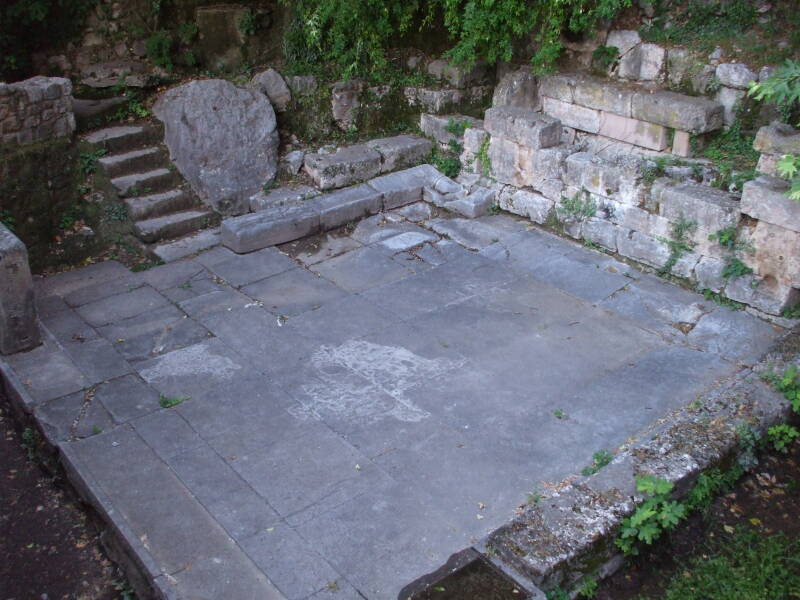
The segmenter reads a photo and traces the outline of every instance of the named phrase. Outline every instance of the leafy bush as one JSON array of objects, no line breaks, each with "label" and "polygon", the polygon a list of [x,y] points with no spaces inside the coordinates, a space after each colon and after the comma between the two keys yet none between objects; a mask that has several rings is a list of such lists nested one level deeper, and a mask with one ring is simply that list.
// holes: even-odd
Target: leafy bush
[{"label": "leafy bush", "polygon": [[171,69],[173,65],[172,58],[172,54],[173,40],[169,33],[165,31],[158,31],[146,40],[146,50],[148,58],[156,65],[167,69]]},{"label": "leafy bush", "polygon": [[6,0],[0,3],[0,80],[13,81],[23,78],[28,74],[30,66],[30,57],[36,52],[69,40],[81,32],[87,15],[98,0]]},{"label": "leafy bush", "polygon": [[767,436],[774,449],[783,453],[788,453],[790,445],[800,436],[800,432],[793,426],[786,424],[780,424],[771,427],[768,429]]},{"label": "leafy bush", "polygon": [[600,46],[593,51],[592,58],[593,65],[600,71],[605,72],[616,62],[619,57],[619,49],[615,46]]},{"label": "leafy bush", "polygon": [[373,0],[281,0],[294,8],[294,26],[289,29],[285,42],[287,59],[311,66],[316,61],[330,62],[337,66],[342,77],[359,75],[375,79],[385,76],[389,66],[386,50],[392,41],[416,28],[429,30],[442,21],[455,45],[445,55],[455,63],[470,68],[481,58],[492,64],[501,60],[510,60],[517,46],[531,35],[538,48],[530,59],[536,71],[550,70],[562,51],[562,33],[580,34],[589,30],[600,21],[613,18],[620,9],[631,5],[631,0],[390,0],[380,2]]},{"label": "leafy bush", "polygon": [[616,541],[616,545],[626,554],[638,554],[638,543],[643,542],[649,545],[661,536],[664,531],[674,528],[686,514],[686,506],[670,499],[670,494],[674,486],[671,482],[651,475],[636,476],[637,490],[649,496],[636,508],[633,514],[623,520],[620,530],[620,534]]}]

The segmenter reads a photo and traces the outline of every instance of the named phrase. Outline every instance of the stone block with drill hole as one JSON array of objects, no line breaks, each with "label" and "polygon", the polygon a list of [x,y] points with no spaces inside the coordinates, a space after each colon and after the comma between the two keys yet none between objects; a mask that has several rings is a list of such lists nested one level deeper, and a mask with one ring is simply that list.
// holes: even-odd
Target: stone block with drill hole
[{"label": "stone block with drill hole", "polygon": [[664,90],[651,92],[643,91],[634,95],[632,103],[632,114],[633,118],[692,133],[703,133],[721,128],[724,123],[724,109],[721,103],[699,97],[695,97]]},{"label": "stone block with drill hole", "polygon": [[639,120],[621,116],[603,111],[600,116],[599,135],[615,139],[651,150],[662,151],[668,147],[668,129],[663,126]]},{"label": "stone block with drill hole", "polygon": [[487,132],[494,137],[502,137],[521,145],[533,149],[548,148],[560,144],[561,140],[562,126],[559,120],[529,109],[507,106],[488,109],[485,114],[484,127]]},{"label": "stone block with drill hole", "polygon": [[388,138],[377,139],[368,141],[366,145],[381,154],[381,172],[385,173],[414,166],[424,162],[430,154],[433,148],[433,143],[428,139],[413,135],[401,135]]},{"label": "stone block with drill hole", "polygon": [[37,320],[33,283],[29,266],[27,249],[20,239],[0,223],[0,354],[6,355],[31,349],[41,343],[41,336]]},{"label": "stone block with drill hole", "polygon": [[791,154],[800,154],[800,132],[787,124],[781,123],[771,123],[773,124],[759,128],[753,146],[755,150],[762,153],[778,155]]},{"label": "stone block with drill hole", "polygon": [[342,148],[331,154],[316,153],[306,155],[304,169],[319,189],[326,190],[344,187],[363,182],[376,176],[381,172],[382,159],[381,154],[364,144]]},{"label": "stone block with drill hole", "polygon": [[547,219],[548,215],[555,206],[555,202],[538,193],[524,190],[519,190],[512,194],[504,194],[499,205],[502,209],[515,214],[526,217],[539,224],[543,224]]},{"label": "stone block with drill hole", "polygon": [[546,97],[543,101],[543,112],[552,117],[559,120],[566,126],[590,133],[598,133],[600,128],[600,111],[568,103],[551,98]]},{"label": "stone block with drill hole", "polygon": [[677,222],[683,219],[692,221],[701,229],[712,232],[716,232],[729,227],[737,226],[741,215],[740,204],[735,195],[716,188],[690,182],[676,183],[662,179],[653,184],[652,193],[659,207],[659,214],[673,222]]},{"label": "stone block with drill hole", "polygon": [[800,202],[787,197],[790,187],[788,182],[778,178],[767,176],[761,176],[754,180],[746,183],[743,187],[741,202],[741,211],[752,217],[800,233]]}]

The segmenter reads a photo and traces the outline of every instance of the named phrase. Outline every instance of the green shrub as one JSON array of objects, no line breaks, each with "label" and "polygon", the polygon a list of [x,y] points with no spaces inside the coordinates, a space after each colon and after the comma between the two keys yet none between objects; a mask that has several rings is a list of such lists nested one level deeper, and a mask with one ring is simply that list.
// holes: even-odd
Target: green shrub
[{"label": "green shrub", "polygon": [[454,44],[444,56],[455,63],[470,68],[479,58],[491,64],[512,59],[517,46],[531,36],[538,48],[530,59],[536,71],[550,70],[562,52],[562,33],[581,34],[591,30],[599,21],[613,18],[620,9],[631,5],[631,0],[443,0],[387,0],[383,2],[355,0],[281,0],[294,9],[294,25],[290,27],[285,40],[286,56],[292,62],[299,61],[308,66],[319,60],[336,64],[341,77],[360,75],[374,79],[385,77],[389,64],[386,50],[392,42],[413,29],[428,30],[442,22]]},{"label": "green shrub", "polygon": [[172,56],[173,39],[167,31],[158,31],[148,38],[146,42],[146,50],[148,58],[156,65],[167,69],[171,69],[173,65]]},{"label": "green shrub", "polygon": [[784,453],[788,453],[790,445],[800,436],[800,432],[793,426],[786,424],[779,424],[769,428],[767,434],[768,439],[775,450]]},{"label": "green shrub", "polygon": [[636,476],[637,491],[644,493],[647,497],[636,509],[632,515],[624,519],[620,528],[620,534],[616,541],[616,545],[626,554],[636,555],[639,551],[638,545],[641,541],[649,545],[661,536],[664,531],[674,528],[686,515],[686,506],[678,502],[671,500],[670,495],[674,487],[671,482],[651,475]]},{"label": "green shrub", "polygon": [[592,55],[592,60],[594,67],[600,71],[605,72],[616,62],[619,57],[619,49],[614,46],[600,46],[595,49]]}]

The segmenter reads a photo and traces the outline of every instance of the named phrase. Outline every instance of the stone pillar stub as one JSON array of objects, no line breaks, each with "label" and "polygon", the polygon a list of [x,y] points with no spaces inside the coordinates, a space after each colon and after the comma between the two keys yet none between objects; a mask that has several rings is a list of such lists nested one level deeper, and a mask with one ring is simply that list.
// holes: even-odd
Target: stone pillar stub
[{"label": "stone pillar stub", "polygon": [[41,337],[37,319],[32,278],[29,266],[27,249],[20,239],[0,223],[0,354],[6,355],[31,349],[41,343]]}]

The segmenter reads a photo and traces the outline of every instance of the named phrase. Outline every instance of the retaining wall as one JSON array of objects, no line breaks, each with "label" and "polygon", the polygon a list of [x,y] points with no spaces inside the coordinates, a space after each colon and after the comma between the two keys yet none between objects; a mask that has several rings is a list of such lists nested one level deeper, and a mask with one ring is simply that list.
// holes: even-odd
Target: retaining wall
[{"label": "retaining wall", "polygon": [[75,129],[75,118],[72,109],[72,85],[69,79],[38,76],[27,80],[10,84],[0,83],[0,140],[4,144],[14,143],[24,145],[55,138],[71,136]]}]

